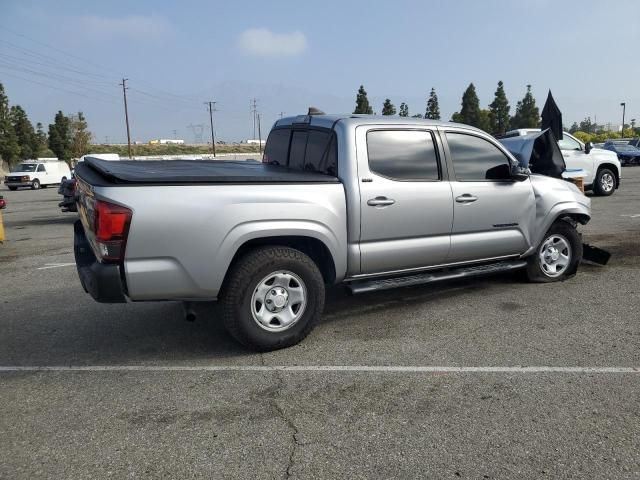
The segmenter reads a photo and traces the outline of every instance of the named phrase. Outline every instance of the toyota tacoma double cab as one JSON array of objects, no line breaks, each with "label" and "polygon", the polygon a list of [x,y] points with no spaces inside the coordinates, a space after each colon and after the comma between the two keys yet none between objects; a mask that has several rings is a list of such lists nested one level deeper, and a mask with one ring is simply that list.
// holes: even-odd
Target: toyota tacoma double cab
[{"label": "toyota tacoma double cab", "polygon": [[558,174],[564,167],[562,155],[546,159],[538,153],[530,169],[524,168],[506,148],[485,132],[465,125],[420,119],[349,115],[308,114],[277,120],[268,137],[262,162],[192,161],[110,161],[88,158],[76,168],[79,218],[75,225],[75,256],[82,286],[97,302],[180,301],[218,301],[222,320],[233,337],[253,350],[267,351],[297,344],[309,333],[321,318],[327,286],[344,283],[352,294],[522,269],[531,282],[561,281],[577,273],[583,250],[577,226],[590,220],[590,200]]}]

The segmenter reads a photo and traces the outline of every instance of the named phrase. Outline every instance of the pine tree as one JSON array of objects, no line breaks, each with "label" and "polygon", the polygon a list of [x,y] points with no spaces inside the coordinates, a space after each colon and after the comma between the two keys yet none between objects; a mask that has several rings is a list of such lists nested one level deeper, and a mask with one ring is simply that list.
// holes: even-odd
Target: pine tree
[{"label": "pine tree", "polygon": [[46,156],[45,152],[48,148],[47,143],[47,135],[42,124],[43,123],[38,122],[36,126],[36,136],[37,146],[36,155],[37,157],[42,156]]},{"label": "pine tree", "polygon": [[489,106],[490,108],[489,113],[490,129],[489,131],[494,134],[504,134],[509,126],[510,116],[509,117],[510,107],[504,89],[503,82],[499,80],[494,100]]},{"label": "pine tree", "polygon": [[11,119],[8,98],[5,93],[3,85],[0,82],[0,158],[11,165],[19,158],[20,148]]},{"label": "pine tree", "polygon": [[432,87],[427,103],[427,107],[426,112],[424,118],[438,120],[440,120],[440,113],[438,99],[437,95],[434,88]]},{"label": "pine tree", "polygon": [[395,106],[391,103],[390,99],[386,98],[384,102],[382,110],[382,115],[385,116],[391,116],[396,114],[396,110]]},{"label": "pine tree", "polygon": [[63,114],[62,111],[58,111],[54,119],[54,124],[49,124],[49,135],[48,142],[50,150],[61,160],[69,160],[71,157],[70,146],[71,142],[70,129],[70,119]]},{"label": "pine tree", "polygon": [[479,113],[478,125],[476,127],[488,133],[491,133],[490,111],[486,109],[481,109]]},{"label": "pine tree", "polygon": [[70,158],[79,158],[89,152],[89,146],[91,138],[91,133],[88,129],[88,125],[82,112],[78,112],[77,116],[72,117],[70,125]]},{"label": "pine tree", "polygon": [[373,114],[373,110],[368,101],[367,93],[362,84],[358,91],[356,99],[356,105],[355,109],[353,113],[356,114],[369,114],[369,115]]},{"label": "pine tree", "polygon": [[402,102],[399,109],[399,116],[402,117],[408,117],[409,115],[408,105],[404,102]]},{"label": "pine tree", "polygon": [[520,128],[535,128],[539,126],[540,120],[539,110],[537,106],[534,98],[531,92],[531,85],[527,85],[527,91],[523,99],[517,103],[515,116],[511,120],[511,127],[515,129]]},{"label": "pine tree", "polygon": [[33,126],[29,120],[25,111],[20,105],[11,106],[10,114],[13,127],[20,148],[19,157],[21,159],[31,159],[37,157],[37,138]]},{"label": "pine tree", "polygon": [[459,113],[457,112],[452,115],[452,121],[478,127],[480,126],[480,109],[479,100],[476,93],[475,86],[471,82],[465,91],[462,96],[461,109]]}]

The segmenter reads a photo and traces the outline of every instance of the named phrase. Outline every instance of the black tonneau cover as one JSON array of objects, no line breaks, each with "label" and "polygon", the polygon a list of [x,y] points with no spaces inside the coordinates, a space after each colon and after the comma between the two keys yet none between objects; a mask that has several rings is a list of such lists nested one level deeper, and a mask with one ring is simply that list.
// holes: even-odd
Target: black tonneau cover
[{"label": "black tonneau cover", "polygon": [[95,172],[110,184],[192,184],[223,183],[333,183],[340,182],[336,177],[321,173],[292,170],[283,166],[271,165],[249,161],[189,160],[153,160],[137,161],[133,160],[119,161],[111,161],[103,160],[92,157],[85,157],[85,161],[78,164],[76,168],[77,175],[93,184],[100,183],[96,177]]}]

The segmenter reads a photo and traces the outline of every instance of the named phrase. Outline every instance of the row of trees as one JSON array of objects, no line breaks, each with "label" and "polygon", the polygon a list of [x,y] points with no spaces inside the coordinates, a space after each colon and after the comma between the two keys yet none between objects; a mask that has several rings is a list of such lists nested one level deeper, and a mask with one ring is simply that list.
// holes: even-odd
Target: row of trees
[{"label": "row of trees", "polygon": [[46,133],[42,124],[37,122],[35,129],[24,109],[19,105],[10,106],[8,97],[5,93],[3,86],[0,82],[0,158],[12,165],[22,160],[48,156],[55,156],[62,160],[68,161],[72,158],[77,158],[89,152],[91,135],[84,115],[80,111],[77,115],[65,116],[61,110],[55,115],[54,122],[50,124]]},{"label": "row of trees", "polygon": [[[440,113],[437,95],[434,88],[432,88],[427,102],[425,114],[415,114],[411,116],[414,118],[419,118],[440,119]],[[366,91],[362,85],[361,85],[357,93],[356,100],[356,105],[353,114],[368,114],[370,115],[374,113],[373,109],[369,102]],[[382,115],[393,115],[397,114],[395,105],[387,98],[384,102],[381,110]],[[405,117],[409,117],[409,106],[403,101],[399,108],[398,116]]]},{"label": "row of trees", "polygon": [[[504,88],[503,82],[499,80],[493,102],[489,104],[487,109],[482,109],[473,83],[470,84],[462,95],[461,108],[459,112],[455,112],[451,117],[451,121],[472,125],[493,134],[500,134],[510,129],[521,128],[534,128],[540,125],[540,114],[534,97],[531,92],[531,85],[527,85],[527,89],[524,98],[517,102],[515,114],[510,117],[510,106]],[[425,114],[416,114],[411,116],[415,118],[441,119],[437,95],[433,87],[427,101]],[[356,97],[356,107],[353,113],[358,114],[373,114],[373,109],[368,100],[366,91],[361,84]],[[381,110],[382,115],[396,115],[396,110],[395,106],[388,97],[384,102]],[[409,117],[409,106],[404,102],[400,104],[399,116]]]}]

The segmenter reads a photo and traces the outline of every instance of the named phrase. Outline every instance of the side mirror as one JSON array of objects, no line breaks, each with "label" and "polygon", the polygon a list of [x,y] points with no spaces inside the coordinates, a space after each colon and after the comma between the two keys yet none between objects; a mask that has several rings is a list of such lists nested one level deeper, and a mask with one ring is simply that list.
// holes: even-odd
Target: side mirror
[{"label": "side mirror", "polygon": [[518,165],[513,165],[511,171],[511,178],[516,181],[520,182],[524,181],[528,179],[530,174],[529,170]]},{"label": "side mirror", "polygon": [[589,154],[590,152],[594,147],[594,146],[593,142],[589,142],[585,143],[585,150],[584,148],[585,154]]}]

